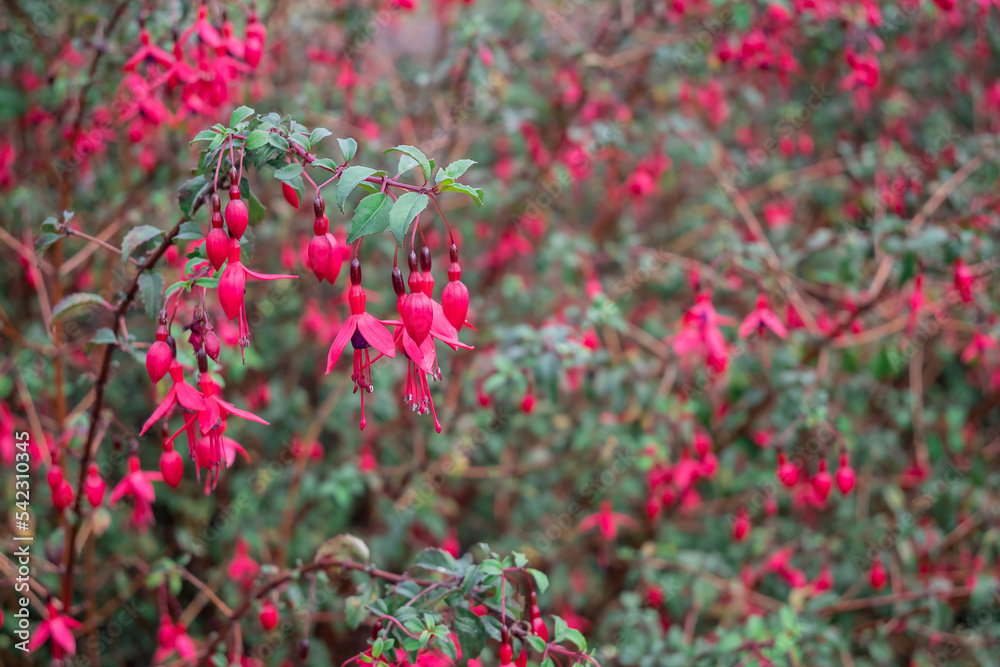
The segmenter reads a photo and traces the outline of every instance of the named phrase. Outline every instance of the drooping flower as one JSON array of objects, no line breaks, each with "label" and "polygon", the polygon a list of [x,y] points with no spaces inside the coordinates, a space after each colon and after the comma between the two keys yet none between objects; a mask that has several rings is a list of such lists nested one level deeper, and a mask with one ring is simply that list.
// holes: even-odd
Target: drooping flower
[{"label": "drooping flower", "polygon": [[227,318],[231,321],[238,318],[241,352],[245,352],[245,348],[249,345],[250,335],[244,299],[247,276],[260,280],[272,281],[282,279],[297,279],[296,275],[280,274],[264,274],[249,269],[243,265],[240,259],[241,255],[241,248],[237,238],[230,238],[230,242],[228,259],[229,263],[223,271],[218,284],[219,299]]},{"label": "drooping flower", "polygon": [[744,339],[756,330],[758,337],[763,335],[766,328],[769,329],[782,339],[787,337],[787,329],[774,312],[769,309],[766,294],[758,294],[756,308],[744,319],[739,328],[739,336]]},{"label": "drooping flower", "polygon": [[33,653],[51,638],[51,652],[54,660],[60,660],[66,655],[76,655],[76,643],[71,629],[79,628],[81,624],[70,616],[62,614],[53,602],[49,602],[46,608],[47,618],[40,622],[33,635],[29,647],[29,653]]},{"label": "drooping flower", "polygon": [[119,500],[124,497],[134,498],[135,504],[132,520],[132,524],[141,531],[147,530],[149,525],[153,523],[153,518],[151,506],[155,499],[155,491],[152,484],[153,481],[163,481],[162,473],[142,470],[138,456],[132,455],[129,460],[129,471],[121,481],[115,486],[110,497],[110,504],[114,505]]},{"label": "drooping flower", "polygon": [[331,372],[349,341],[354,349],[352,380],[355,386],[354,393],[361,389],[362,412],[359,429],[364,430],[366,423],[364,408],[364,395],[374,390],[371,377],[371,363],[368,348],[373,347],[384,356],[395,358],[396,346],[392,335],[385,326],[398,323],[380,321],[365,311],[366,296],[361,284],[362,277],[360,261],[356,258],[351,261],[350,272],[351,286],[348,293],[348,297],[351,313],[333,341],[328,357],[327,374]]},{"label": "drooping flower", "polygon": [[166,415],[176,404],[189,410],[197,411],[204,410],[206,406],[205,400],[199,392],[184,380],[183,368],[175,358],[170,365],[169,373],[174,384],[164,398],[144,424],[140,434],[142,435],[157,421]]},{"label": "drooping flower", "polygon": [[603,500],[599,510],[581,520],[578,529],[582,533],[598,527],[603,539],[608,542],[615,540],[621,527],[634,527],[638,523],[631,517],[621,513],[613,512],[611,500]]}]

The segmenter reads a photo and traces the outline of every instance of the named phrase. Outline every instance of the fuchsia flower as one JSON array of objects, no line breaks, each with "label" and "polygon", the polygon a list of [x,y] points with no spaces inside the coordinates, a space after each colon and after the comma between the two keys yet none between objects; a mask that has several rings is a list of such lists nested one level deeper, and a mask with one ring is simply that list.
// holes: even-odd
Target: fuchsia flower
[{"label": "fuchsia flower", "polygon": [[974,276],[966,263],[959,256],[955,264],[954,284],[964,303],[972,303],[972,291],[974,280]]},{"label": "fuchsia flower", "polygon": [[609,542],[615,540],[620,527],[635,527],[638,523],[630,516],[612,511],[611,500],[603,500],[600,510],[584,518],[580,523],[578,529],[582,534],[594,528],[598,528],[603,539]]},{"label": "fuchsia flower", "polygon": [[141,531],[147,530],[149,525],[153,523],[153,518],[151,506],[155,499],[155,491],[152,485],[152,481],[162,481],[162,473],[140,470],[140,462],[137,456],[131,455],[129,461],[129,471],[126,475],[114,488],[110,497],[110,504],[114,505],[123,497],[130,497],[135,499],[135,506],[131,523]]},{"label": "fuchsia flower", "polygon": [[239,241],[235,238],[230,238],[229,253],[228,257],[229,263],[223,271],[218,284],[219,299],[225,313],[230,321],[237,319],[240,333],[241,353],[249,346],[250,334],[244,301],[245,289],[247,276],[261,280],[269,281],[283,279],[297,279],[296,275],[259,273],[245,267],[240,260],[241,252]]},{"label": "fuchsia flower", "polygon": [[913,290],[909,296],[908,301],[910,311],[907,322],[906,329],[907,335],[912,335],[915,326],[925,303],[925,297],[923,289],[923,274],[917,274],[915,277],[915,282]]},{"label": "fuchsia flower", "polygon": [[326,374],[330,373],[349,341],[354,349],[352,380],[355,386],[354,393],[361,389],[362,414],[359,429],[364,430],[366,423],[364,408],[364,395],[374,390],[371,377],[371,364],[368,348],[373,347],[384,356],[394,359],[396,352],[395,341],[386,326],[400,323],[389,321],[384,322],[376,319],[365,311],[366,297],[361,284],[362,276],[360,262],[356,257],[350,264],[350,286],[348,296],[351,313],[333,341],[329,354]]},{"label": "fuchsia flower", "polygon": [[763,336],[766,327],[774,332],[778,337],[783,339],[787,337],[787,330],[775,313],[769,309],[766,295],[760,293],[757,298],[756,309],[744,319],[739,328],[739,336],[744,339],[756,330],[758,337]]},{"label": "fuchsia flower", "polygon": [[63,615],[53,602],[49,602],[46,608],[47,618],[40,622],[31,639],[29,647],[29,653],[33,653],[51,638],[51,652],[54,660],[60,660],[66,655],[76,655],[76,642],[72,630],[82,626],[79,622],[67,615]]},{"label": "fuchsia flower", "polygon": [[249,588],[260,571],[260,566],[253,558],[248,555],[249,549],[247,542],[242,538],[238,538],[236,545],[236,554],[228,567],[228,571],[229,577],[245,588]]},{"label": "fuchsia flower", "polygon": [[151,44],[150,34],[143,26],[140,30],[140,49],[123,65],[123,70],[127,72],[132,72],[141,62],[152,62],[160,65],[166,69],[172,67],[174,60],[169,53],[155,44]]},{"label": "fuchsia flower", "polygon": [[182,664],[195,665],[197,661],[198,653],[197,647],[186,631],[186,627],[181,623],[172,624],[168,616],[162,616],[161,625],[157,635],[158,647],[152,659],[152,664],[163,664],[176,653]]},{"label": "fuchsia flower", "polygon": [[197,412],[207,408],[204,398],[198,391],[184,380],[183,369],[179,362],[173,360],[169,369],[169,373],[174,383],[163,400],[144,424],[140,434],[142,435],[157,421],[166,415],[175,405],[179,405],[183,408]]},{"label": "fuchsia flower", "polygon": [[963,351],[961,357],[962,362],[967,364],[971,362],[988,350],[997,349],[998,345],[997,341],[992,337],[977,331],[976,331],[967,347]]}]

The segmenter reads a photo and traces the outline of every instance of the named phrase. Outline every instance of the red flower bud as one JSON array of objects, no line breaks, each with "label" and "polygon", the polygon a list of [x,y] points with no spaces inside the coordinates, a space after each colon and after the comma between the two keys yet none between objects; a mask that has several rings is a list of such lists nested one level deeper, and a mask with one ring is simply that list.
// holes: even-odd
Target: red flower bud
[{"label": "red flower bud", "polygon": [[183,461],[181,456],[174,449],[172,443],[167,443],[165,447],[160,459],[160,470],[163,476],[163,480],[175,490],[179,485],[183,475]]},{"label": "red flower bud", "polygon": [[278,620],[278,614],[276,609],[272,603],[269,601],[262,606],[259,617],[261,625],[266,631],[270,631],[276,627]]},{"label": "red flower bud", "polygon": [[209,329],[205,336],[204,345],[205,351],[209,357],[218,363],[218,360],[220,352],[220,340],[217,334],[211,329]]},{"label": "red flower bud", "polygon": [[299,209],[299,201],[298,194],[294,188],[286,182],[282,182],[282,189],[283,195],[288,204],[297,210]]},{"label": "red flower bud", "polygon": [[751,524],[748,511],[744,508],[740,508],[738,511],[737,516],[732,525],[732,537],[738,542],[742,541],[749,535],[751,528]]},{"label": "red flower bud", "polygon": [[327,231],[326,238],[330,243],[332,250],[330,262],[324,277],[332,286],[335,283],[341,269],[344,257],[336,237]]},{"label": "red flower bud", "polygon": [[314,235],[309,244],[308,249],[308,264],[318,281],[322,282],[330,267],[333,253],[333,247],[325,232],[321,235]]},{"label": "red flower bud", "polygon": [[880,559],[876,559],[873,563],[869,576],[871,586],[878,591],[880,589],[885,585],[887,577],[885,567]]},{"label": "red flower bud", "polygon": [[94,507],[101,505],[106,489],[106,484],[100,476],[97,464],[91,463],[88,469],[88,474],[84,484],[84,491],[91,506]]},{"label": "red flower bud", "polygon": [[248,210],[245,203],[241,199],[241,195],[236,173],[236,169],[230,169],[230,176],[231,185],[229,190],[230,198],[225,210],[225,219],[226,225],[233,238],[241,239],[249,223],[249,219]]},{"label": "red flower bud", "polygon": [[778,453],[778,460],[777,477],[786,487],[790,488],[795,486],[799,479],[799,470],[793,463],[786,461],[784,453]]},{"label": "red flower bud", "polygon": [[525,414],[529,414],[533,411],[535,403],[535,398],[532,393],[529,392],[524,395],[521,406],[522,410]]},{"label": "red flower bud", "polygon": [[147,352],[146,359],[146,369],[152,383],[156,384],[165,376],[169,369],[173,357],[169,346],[164,340],[157,340],[151,346]]},{"label": "red flower bud", "polygon": [[848,463],[847,453],[843,453],[840,458],[840,466],[836,474],[836,482],[839,489],[844,496],[851,491],[855,483],[855,473]]},{"label": "red flower bud", "polygon": [[407,295],[402,303],[401,316],[407,333],[417,345],[422,344],[429,334],[433,321],[433,303],[429,297],[420,290]]},{"label": "red flower bud", "polygon": [[820,459],[818,466],[818,471],[813,480],[813,485],[816,492],[823,500],[826,500],[830,493],[833,481],[831,476],[827,470],[827,464],[825,459]]},{"label": "red flower bud", "polygon": [[228,257],[229,237],[223,228],[213,228],[208,232],[205,245],[207,258],[217,272],[222,267]]},{"label": "red flower bud", "polygon": [[72,485],[66,480],[62,479],[57,487],[53,492],[53,503],[57,511],[61,512],[72,505],[75,497]]}]

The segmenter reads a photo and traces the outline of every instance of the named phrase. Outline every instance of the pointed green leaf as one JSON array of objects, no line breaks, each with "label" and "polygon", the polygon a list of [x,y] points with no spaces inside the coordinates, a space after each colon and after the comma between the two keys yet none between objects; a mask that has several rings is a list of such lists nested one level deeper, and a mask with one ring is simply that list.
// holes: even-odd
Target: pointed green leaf
[{"label": "pointed green leaf", "polygon": [[308,139],[309,139],[310,146],[314,146],[318,142],[324,138],[333,134],[325,128],[317,127],[310,134]]},{"label": "pointed green leaf", "polygon": [[549,585],[549,581],[547,575],[540,571],[532,568],[527,568],[526,570],[534,579],[538,593],[544,593],[547,589]]},{"label": "pointed green leaf", "polygon": [[344,209],[344,203],[350,193],[358,184],[376,173],[376,170],[368,167],[360,166],[353,166],[344,170],[337,184],[337,203],[338,207],[342,212]]},{"label": "pointed green leaf", "polygon": [[451,163],[445,168],[439,170],[435,178],[435,183],[440,184],[445,181],[452,182],[456,180],[468,170],[473,165],[477,163],[469,159],[461,159]]},{"label": "pointed green leaf", "polygon": [[163,230],[149,225],[141,225],[130,230],[124,238],[121,245],[122,257],[123,264],[127,262],[133,250],[154,238],[163,234]]},{"label": "pointed green leaf", "polygon": [[61,300],[52,310],[51,321],[53,323],[65,316],[79,309],[90,306],[99,306],[111,310],[111,306],[102,298],[98,294],[79,292],[70,295]]},{"label": "pointed green leaf", "polygon": [[192,221],[185,221],[182,224],[174,240],[197,240],[205,237],[205,234],[201,227],[196,223]]},{"label": "pointed green leaf", "polygon": [[453,191],[462,192],[472,197],[479,207],[483,207],[485,192],[480,188],[474,188],[470,186],[458,183],[453,183],[441,188],[441,191]]},{"label": "pointed green leaf", "polygon": [[326,170],[335,171],[339,165],[335,161],[330,158],[321,158],[313,161],[311,164],[312,167],[325,169]]},{"label": "pointed green leaf", "polygon": [[268,132],[268,140],[271,145],[283,151],[288,151],[290,147],[287,140],[279,134],[274,132]]},{"label": "pointed green leaf", "polygon": [[342,139],[338,138],[337,140],[343,155],[345,162],[351,161],[356,154],[358,146],[357,142],[352,138]]},{"label": "pointed green leaf", "polygon": [[163,302],[164,281],[162,276],[158,273],[146,271],[140,274],[138,283],[140,294],[147,316],[152,319],[156,318],[162,306]]},{"label": "pointed green leaf", "polygon": [[255,150],[268,144],[269,138],[268,139],[269,132],[260,129],[256,129],[247,136],[244,143],[245,150]]},{"label": "pointed green leaf", "polygon": [[461,647],[463,660],[477,658],[484,648],[488,637],[480,617],[468,609],[459,607],[455,611],[453,626]]},{"label": "pointed green leaf", "polygon": [[293,162],[280,169],[276,170],[274,173],[275,178],[282,181],[288,181],[302,174],[303,168],[302,164],[295,162]]},{"label": "pointed green leaf", "polygon": [[393,148],[387,149],[384,154],[391,152],[399,152],[409,156],[419,164],[424,174],[425,179],[429,179],[431,175],[431,167],[430,162],[423,152],[413,146],[405,145],[400,145]]},{"label": "pointed green leaf", "polygon": [[375,193],[367,196],[359,202],[355,212],[350,233],[347,240],[349,244],[362,237],[384,231],[389,226],[389,212],[391,205],[391,201],[385,193]]},{"label": "pointed green leaf", "polygon": [[208,193],[212,186],[203,175],[198,175],[190,179],[181,186],[178,190],[178,200],[180,208],[185,217],[190,219],[201,205],[204,195]]},{"label": "pointed green leaf", "polygon": [[413,221],[427,206],[430,200],[427,195],[413,192],[407,192],[399,197],[393,205],[389,215],[389,222],[390,230],[397,240],[402,245],[410,225]]},{"label": "pointed green leaf", "polygon": [[240,123],[255,113],[254,109],[245,106],[241,106],[233,111],[232,116],[231,114],[230,128],[235,128]]},{"label": "pointed green leaf", "polygon": [[191,140],[190,144],[192,144],[201,141],[210,141],[215,139],[219,134],[211,130],[203,130],[196,135],[194,139]]}]

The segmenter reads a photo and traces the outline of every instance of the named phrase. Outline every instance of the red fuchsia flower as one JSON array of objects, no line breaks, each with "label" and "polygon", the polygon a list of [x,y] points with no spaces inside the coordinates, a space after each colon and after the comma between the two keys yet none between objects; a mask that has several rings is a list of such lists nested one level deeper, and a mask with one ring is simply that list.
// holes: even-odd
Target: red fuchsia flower
[{"label": "red fuchsia flower", "polygon": [[230,238],[228,264],[221,274],[218,286],[219,299],[227,318],[231,321],[237,318],[240,334],[241,354],[249,346],[250,334],[246,313],[244,298],[247,276],[260,280],[272,281],[282,279],[297,279],[296,275],[259,273],[245,267],[240,260],[241,252],[239,241],[235,238]]},{"label": "red fuchsia flower", "polygon": [[970,342],[963,351],[961,357],[962,362],[968,364],[977,358],[988,350],[997,349],[998,345],[997,341],[992,337],[977,331],[975,331]]},{"label": "red fuchsia flower", "polygon": [[435,314],[431,296],[424,291],[425,279],[423,274],[417,271],[417,263],[416,254],[411,251],[408,259],[410,271],[408,279],[408,284],[410,291],[403,299],[399,311],[406,332],[413,341],[419,346],[427,339],[430,334]]},{"label": "red fuchsia flower", "polygon": [[212,49],[217,49],[221,42],[221,37],[216,29],[208,19],[208,9],[207,5],[203,4],[199,6],[196,20],[180,36],[177,41],[178,45],[183,45],[193,32],[197,32],[200,39],[207,46]]},{"label": "red fuchsia flower", "polygon": [[782,201],[784,202],[769,203],[764,205],[764,218],[769,228],[775,229],[787,227],[792,223],[794,214],[794,202],[790,201]]},{"label": "red fuchsia flower", "polygon": [[798,467],[794,464],[786,460],[784,452],[778,452],[778,458],[776,475],[783,485],[789,488],[794,487],[798,482],[800,474]]},{"label": "red fuchsia flower", "polygon": [[228,566],[228,573],[229,577],[241,585],[244,589],[250,589],[260,570],[259,564],[252,558],[248,555],[249,549],[248,543],[242,538],[239,538],[236,543],[236,554]]},{"label": "red fuchsia flower", "polygon": [[299,197],[297,191],[290,185],[286,182],[282,181],[282,192],[286,202],[296,210],[299,210]]},{"label": "red fuchsia flower", "polygon": [[449,249],[451,262],[448,271],[449,282],[442,292],[442,308],[447,320],[457,331],[461,331],[462,327],[467,324],[466,318],[469,308],[469,293],[468,289],[461,280],[461,267],[458,262],[458,253],[457,246],[453,243]]},{"label": "red fuchsia flower", "polygon": [[183,473],[183,459],[175,449],[172,442],[167,442],[164,446],[164,450],[161,456],[159,464],[161,473],[165,482],[171,487],[175,489],[179,486]]},{"label": "red fuchsia flower", "polygon": [[15,432],[13,416],[8,405],[5,401],[0,401],[0,460],[6,466],[11,467],[15,461],[16,447]]},{"label": "red fuchsia flower", "polygon": [[616,539],[620,527],[627,527],[634,528],[638,523],[631,517],[621,513],[613,512],[611,500],[603,500],[600,510],[582,519],[578,527],[581,534],[594,528],[598,529],[604,541],[609,542]]},{"label": "red fuchsia flower", "polygon": [[106,491],[106,485],[103,479],[100,477],[98,465],[92,462],[89,466],[83,489],[88,501],[92,507],[97,507],[101,505]]},{"label": "red fuchsia flower", "polygon": [[887,574],[884,566],[880,558],[876,558],[873,563],[869,575],[869,581],[871,585],[875,590],[879,590],[884,587],[887,579]]},{"label": "red fuchsia flower", "polygon": [[29,653],[33,653],[50,639],[52,656],[54,660],[60,660],[66,655],[76,655],[76,643],[72,631],[82,626],[79,622],[67,615],[62,614],[53,602],[49,602],[46,608],[46,619],[39,623],[29,645]]},{"label": "red fuchsia flower", "polygon": [[732,524],[731,531],[733,539],[739,542],[743,541],[749,534],[751,529],[751,524],[748,510],[742,506],[738,511],[735,519]]},{"label": "red fuchsia flower", "polygon": [[278,611],[270,601],[266,601],[261,608],[259,615],[259,620],[263,629],[267,631],[273,630],[276,626],[278,621]]},{"label": "red fuchsia flower", "polygon": [[241,199],[241,194],[235,166],[230,169],[230,177],[229,200],[225,209],[224,216],[226,227],[233,238],[238,240],[242,238],[249,223],[249,213],[246,205]]},{"label": "red fuchsia flower", "polygon": [[[206,436],[198,440],[195,452],[196,476],[200,482],[200,471],[203,467],[209,471],[205,481],[205,495],[210,493],[217,479],[218,470],[222,468],[220,461],[227,469],[232,467],[237,453],[241,454],[248,463],[251,461],[250,456],[238,442],[224,434],[228,424],[223,420],[218,428],[218,441],[214,440],[215,428]],[[213,448],[217,446],[221,446],[221,460],[218,455]]]},{"label": "red fuchsia flower", "polygon": [[125,476],[113,489],[110,498],[110,504],[114,505],[123,497],[135,498],[135,507],[131,521],[133,526],[142,531],[148,530],[148,525],[153,524],[152,504],[155,500],[155,491],[152,484],[153,481],[162,481],[162,476],[160,472],[144,471],[140,469],[140,462],[137,456],[131,455],[129,461],[129,471]]},{"label": "red fuchsia flower", "polygon": [[228,257],[229,245],[229,237],[223,226],[224,222],[221,210],[221,200],[217,193],[212,195],[212,206],[211,229],[206,236],[205,247],[207,257],[212,266],[216,271],[220,270]]},{"label": "red fuchsia flower", "polygon": [[849,465],[847,453],[845,452],[840,455],[840,463],[835,478],[838,488],[844,496],[853,489],[855,482],[855,472]]},{"label": "red fuchsia flower", "polygon": [[828,497],[832,488],[833,480],[827,469],[827,463],[825,459],[821,458],[818,464],[818,471],[812,481],[812,485],[818,497],[824,502]]},{"label": "red fuchsia flower", "polygon": [[744,319],[739,328],[739,337],[745,338],[755,331],[758,337],[763,336],[765,329],[769,329],[782,339],[787,337],[787,330],[775,313],[769,309],[766,295],[760,293],[757,298],[756,309]]},{"label": "red fuchsia flower", "polygon": [[334,340],[329,353],[326,374],[330,373],[349,341],[354,349],[354,365],[351,378],[355,385],[354,393],[361,389],[362,414],[359,429],[364,430],[366,423],[364,408],[364,394],[374,391],[371,376],[371,362],[367,348],[372,347],[385,356],[394,359],[396,352],[395,341],[385,325],[393,325],[397,322],[384,322],[376,319],[365,311],[366,296],[361,284],[362,277],[360,261],[356,258],[351,261],[350,272],[351,287],[348,292],[348,297],[351,313]]},{"label": "red fuchsia flower", "polygon": [[165,664],[175,653],[183,664],[193,665],[197,663],[198,653],[197,646],[187,633],[186,628],[182,623],[171,624],[170,619],[165,616],[161,618],[161,625],[158,635],[158,647],[152,659],[152,664]]},{"label": "red fuchsia flower", "polygon": [[959,293],[964,303],[972,303],[972,290],[974,281],[974,277],[971,271],[960,256],[956,261],[955,266],[954,282],[955,288]]},{"label": "red fuchsia flower", "polygon": [[151,381],[155,385],[167,374],[173,361],[173,354],[166,341],[169,333],[166,323],[166,314],[161,311],[158,327],[156,331],[156,339],[147,352],[146,359],[146,368]]},{"label": "red fuchsia flower", "polygon": [[152,44],[149,32],[144,26],[140,30],[140,47],[136,53],[127,61],[123,67],[124,71],[129,72],[134,71],[139,64],[145,62],[155,63],[168,70],[173,64],[174,60],[169,53],[155,44]]},{"label": "red fuchsia flower", "polygon": [[52,496],[53,504],[60,513],[72,505],[75,498],[75,493],[71,484],[64,478],[62,470],[54,459],[53,463],[48,472],[47,479]]},{"label": "red fuchsia flower", "polygon": [[244,58],[247,64],[251,67],[256,68],[260,62],[266,42],[267,32],[266,27],[258,20],[258,16],[256,10],[251,10],[247,22],[245,31],[244,54]]},{"label": "red fuchsia flower", "polygon": [[812,590],[814,594],[821,593],[833,589],[833,578],[832,571],[829,564],[824,564],[816,578],[812,583]]},{"label": "red fuchsia flower", "polygon": [[140,434],[142,435],[157,421],[166,415],[176,404],[188,410],[199,411],[207,408],[204,398],[198,391],[184,380],[183,369],[179,362],[173,360],[169,370],[173,385],[164,398],[144,424]]}]

